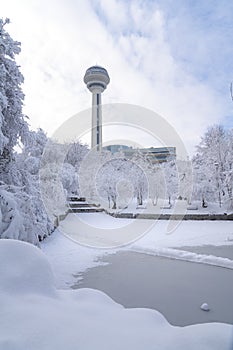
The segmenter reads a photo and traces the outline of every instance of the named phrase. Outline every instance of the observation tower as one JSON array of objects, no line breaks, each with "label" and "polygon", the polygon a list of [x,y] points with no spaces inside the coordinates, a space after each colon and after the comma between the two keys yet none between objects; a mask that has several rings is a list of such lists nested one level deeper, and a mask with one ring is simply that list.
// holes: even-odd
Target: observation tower
[{"label": "observation tower", "polygon": [[102,117],[101,98],[101,94],[106,88],[110,81],[108,73],[106,69],[100,66],[93,66],[88,68],[85,74],[84,78],[84,82],[87,86],[87,87],[92,93],[92,128],[91,147],[97,151],[101,151],[102,147]]}]

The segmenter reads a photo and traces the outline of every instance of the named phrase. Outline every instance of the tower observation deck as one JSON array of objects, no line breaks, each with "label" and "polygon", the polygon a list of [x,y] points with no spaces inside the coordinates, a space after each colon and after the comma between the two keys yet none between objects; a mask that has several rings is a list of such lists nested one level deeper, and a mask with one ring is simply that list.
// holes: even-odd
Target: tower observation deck
[{"label": "tower observation deck", "polygon": [[102,146],[102,117],[101,98],[101,94],[106,88],[110,81],[108,73],[106,69],[100,66],[93,66],[88,68],[85,74],[84,78],[84,82],[89,90],[92,94],[92,126],[91,147],[96,150],[101,152]]}]

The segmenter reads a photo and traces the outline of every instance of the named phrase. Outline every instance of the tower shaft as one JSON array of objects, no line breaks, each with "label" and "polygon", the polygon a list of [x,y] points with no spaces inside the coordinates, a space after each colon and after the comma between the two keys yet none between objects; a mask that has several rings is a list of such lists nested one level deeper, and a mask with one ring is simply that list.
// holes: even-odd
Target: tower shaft
[{"label": "tower shaft", "polygon": [[110,81],[108,73],[106,69],[100,66],[93,66],[88,68],[85,74],[84,78],[84,82],[87,86],[87,87],[92,93],[92,122],[91,143],[91,147],[97,151],[102,151],[102,115],[101,98],[101,94],[106,88]]},{"label": "tower shaft", "polygon": [[92,92],[92,129],[91,146],[92,148],[98,150],[96,151],[101,151],[102,149],[102,117],[101,98],[101,93],[97,92]]}]

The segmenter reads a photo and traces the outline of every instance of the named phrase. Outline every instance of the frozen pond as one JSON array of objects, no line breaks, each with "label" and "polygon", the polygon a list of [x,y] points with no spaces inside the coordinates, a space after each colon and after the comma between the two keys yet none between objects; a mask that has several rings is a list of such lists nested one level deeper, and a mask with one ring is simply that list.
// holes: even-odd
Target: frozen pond
[{"label": "frozen pond", "polygon": [[[212,322],[221,322],[233,324],[233,270],[217,267],[158,257],[126,251],[122,251],[112,255],[105,256],[102,260],[108,264],[104,266],[99,266],[88,270],[82,274],[83,279],[73,286],[73,288],[81,288],[85,287],[97,289],[106,293],[117,302],[128,308],[148,308],[155,309],[161,312],[171,324],[182,326],[199,323]],[[201,310],[200,305],[205,302],[209,303],[211,311],[207,312]]]}]

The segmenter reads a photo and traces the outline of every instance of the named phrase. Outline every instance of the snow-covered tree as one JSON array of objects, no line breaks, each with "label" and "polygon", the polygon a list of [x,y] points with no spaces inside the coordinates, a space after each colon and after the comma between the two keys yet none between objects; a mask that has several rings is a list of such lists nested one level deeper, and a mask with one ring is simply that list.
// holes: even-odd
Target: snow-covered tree
[{"label": "snow-covered tree", "polygon": [[110,207],[112,201],[112,209],[116,209],[117,207],[118,196],[117,185],[124,177],[124,159],[115,157],[111,158],[107,152],[105,155],[105,162],[99,168],[98,172],[96,175],[96,186],[99,196],[104,200],[108,201]]},{"label": "snow-covered tree", "polygon": [[177,187],[178,194],[178,198],[181,198],[187,201],[187,204],[191,204],[192,195],[193,187],[193,180],[192,167],[192,163],[188,160],[177,160],[176,162],[178,175],[177,173],[178,185],[178,189]]},{"label": "snow-covered tree", "polygon": [[20,85],[23,83],[23,77],[15,60],[15,56],[20,53],[20,43],[13,40],[9,34],[5,29],[5,25],[9,23],[9,19],[4,20],[0,18],[0,170],[8,171],[7,170],[6,164],[9,163],[13,156],[13,150],[19,139],[23,141],[27,138],[28,126],[25,120],[25,117],[22,112],[22,108],[24,96]]},{"label": "snow-covered tree", "polygon": [[82,143],[78,142],[72,142],[72,143],[68,145],[68,150],[66,156],[64,160],[64,164],[62,174],[62,179],[63,185],[69,195],[74,194],[79,194],[80,190],[79,191],[79,186],[78,175],[81,164],[83,160],[87,155],[89,150],[88,149],[87,145],[83,145]]},{"label": "snow-covered tree", "polygon": [[65,189],[67,196],[71,196],[72,194],[76,194],[78,191],[78,180],[76,174],[75,167],[68,163],[64,163],[62,169],[61,179],[64,190]]},{"label": "snow-covered tree", "polygon": [[168,200],[169,205],[173,204],[171,202],[179,197],[178,190],[178,177],[177,168],[175,160],[171,160],[162,164],[161,163],[161,168],[162,168],[165,181],[165,195]]},{"label": "snow-covered tree", "polygon": [[[7,181],[8,185],[3,186],[7,191],[11,193],[16,201],[15,209],[11,209],[16,211],[21,215],[21,219],[23,224],[20,229],[20,235],[18,239],[26,240],[35,243],[35,239],[37,242],[48,236],[52,231],[54,227],[53,224],[49,218],[43,203],[41,195],[39,179],[40,158],[41,158],[43,151],[43,147],[46,143],[47,138],[43,131],[38,129],[38,132],[29,132],[28,137],[22,149],[21,153],[14,153],[14,159],[8,165]],[[9,235],[14,228],[9,226],[8,233]],[[15,231],[11,233],[15,236]],[[34,237],[33,242],[32,237]]]},{"label": "snow-covered tree", "polygon": [[150,163],[149,159],[139,151],[134,154],[132,161],[134,164],[131,174],[132,183],[134,184],[135,192],[135,193],[137,200],[138,205],[142,205],[144,200],[148,197],[149,184],[148,183],[150,164]]},{"label": "snow-covered tree", "polygon": [[40,128],[36,131],[30,131],[27,136],[28,137],[24,140],[23,147],[23,151],[25,156],[38,158],[40,159],[43,153],[45,147],[48,141],[48,138],[45,132]]},{"label": "snow-covered tree", "polygon": [[88,151],[88,146],[79,142],[75,141],[77,142],[72,142],[72,143],[68,145],[68,151],[65,158],[64,162],[67,163],[71,164],[76,170],[78,170],[80,166],[82,161],[87,154],[89,150]]},{"label": "snow-covered tree", "polygon": [[227,134],[227,151],[225,159],[226,163],[225,168],[225,182],[226,190],[228,198],[228,205],[229,209],[233,209],[233,129],[231,129]]},{"label": "snow-covered tree", "polygon": [[59,143],[52,140],[48,140],[41,159],[40,164],[39,174],[40,182],[40,188],[42,199],[46,208],[46,210],[51,220],[55,220],[56,216],[65,212],[67,208],[66,202],[67,196],[67,192],[62,183],[63,177],[63,172],[64,160],[66,156],[68,148],[68,145]]},{"label": "snow-covered tree", "polygon": [[37,201],[40,197],[38,193],[38,189],[35,185],[33,177],[38,166],[35,158],[31,159],[24,157],[25,165],[22,155],[18,157],[14,152],[14,148],[20,140],[23,145],[29,138],[29,132],[28,125],[22,112],[22,108],[24,96],[22,92],[21,85],[23,81],[23,77],[15,60],[15,56],[20,52],[20,43],[12,39],[5,29],[6,24],[8,24],[9,20],[0,19],[0,181],[0,203],[1,211],[0,215],[1,219],[1,225],[0,238],[12,238],[24,240],[37,244],[40,237],[47,235],[49,228],[44,229],[42,217],[45,213],[41,206],[42,216],[36,210],[41,207]]},{"label": "snow-covered tree", "polygon": [[96,178],[96,187],[100,197],[107,202],[109,207],[112,205],[112,209],[114,209],[127,206],[132,197],[136,197],[138,204],[142,204],[148,192],[148,183],[146,174],[142,166],[147,166],[147,160],[138,157],[131,160],[127,159],[124,154],[119,152],[113,155],[107,154],[106,152],[104,162],[100,166]]},{"label": "snow-covered tree", "polygon": [[96,184],[96,177],[99,169],[111,156],[110,152],[98,152],[91,150],[86,155],[83,159],[78,170],[78,185],[79,183],[78,192],[79,197],[85,197],[88,201],[99,202],[100,196],[97,189]]},{"label": "snow-covered tree", "polygon": [[158,164],[153,164],[149,169],[148,181],[149,183],[149,196],[154,206],[157,205],[158,199],[161,198],[165,198],[165,179],[163,175],[163,171],[160,165]]},{"label": "snow-covered tree", "polygon": [[226,131],[221,125],[215,125],[210,127],[201,139],[200,143],[197,147],[197,154],[194,156],[193,161],[195,177],[195,185],[197,192],[202,195],[202,201],[204,205],[205,200],[218,202],[220,207],[221,207],[224,202],[228,202],[228,207],[232,209],[233,205],[232,193],[233,179],[232,169],[233,165],[233,159],[232,155],[233,147],[233,140],[232,131]]},{"label": "snow-covered tree", "polygon": [[208,171],[206,171],[206,166],[204,158],[199,154],[196,154],[193,159],[193,190],[192,199],[194,200],[198,200],[202,203],[201,204],[202,207],[206,207],[208,201],[214,201],[213,199],[215,195],[214,193],[214,189]]}]

